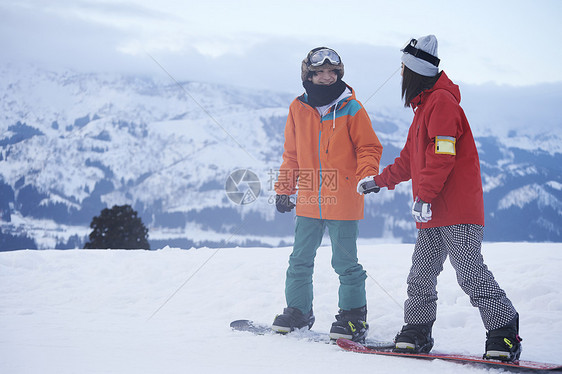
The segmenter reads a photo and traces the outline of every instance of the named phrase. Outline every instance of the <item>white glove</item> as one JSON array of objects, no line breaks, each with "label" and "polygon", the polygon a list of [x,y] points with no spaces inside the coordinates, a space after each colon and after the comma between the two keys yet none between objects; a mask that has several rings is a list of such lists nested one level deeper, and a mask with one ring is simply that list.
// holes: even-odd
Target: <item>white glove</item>
[{"label": "white glove", "polygon": [[357,185],[357,192],[360,194],[366,194],[372,192],[377,193],[380,191],[380,187],[377,186],[374,180],[374,176],[368,176],[359,181]]},{"label": "white glove", "polygon": [[431,220],[432,218],[431,204],[423,201],[417,196],[412,206],[412,216],[416,222],[425,223]]}]

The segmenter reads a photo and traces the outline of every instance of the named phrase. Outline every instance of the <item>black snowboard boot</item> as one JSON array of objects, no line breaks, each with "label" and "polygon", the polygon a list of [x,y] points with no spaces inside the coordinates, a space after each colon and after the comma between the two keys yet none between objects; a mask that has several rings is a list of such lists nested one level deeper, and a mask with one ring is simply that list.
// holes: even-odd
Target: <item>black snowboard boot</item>
[{"label": "black snowboard boot", "polygon": [[311,308],[310,313],[304,314],[297,308],[288,307],[284,309],[283,314],[277,315],[274,320],[272,326],[272,330],[281,333],[288,333],[296,329],[300,329],[305,328],[310,329],[315,321],[315,317]]},{"label": "black snowboard boot", "polygon": [[519,318],[518,313],[509,324],[501,328],[491,330],[486,334],[487,338],[485,346],[486,351],[482,358],[489,359],[495,359],[503,361],[513,361],[519,359],[522,349],[521,343],[522,339],[518,336],[519,326]]},{"label": "black snowboard boot", "polygon": [[330,332],[330,338],[334,340],[341,338],[348,339],[357,342],[364,343],[366,337],[369,329],[369,325],[366,321],[367,317],[367,308],[365,306],[360,308],[356,308],[349,310],[344,310],[340,309],[338,315],[335,316],[336,320],[332,325]]},{"label": "black snowboard boot", "polygon": [[407,324],[403,326],[401,331],[395,338],[395,347],[392,352],[409,353],[429,353],[433,346],[434,340],[431,335],[433,322],[425,324]]}]

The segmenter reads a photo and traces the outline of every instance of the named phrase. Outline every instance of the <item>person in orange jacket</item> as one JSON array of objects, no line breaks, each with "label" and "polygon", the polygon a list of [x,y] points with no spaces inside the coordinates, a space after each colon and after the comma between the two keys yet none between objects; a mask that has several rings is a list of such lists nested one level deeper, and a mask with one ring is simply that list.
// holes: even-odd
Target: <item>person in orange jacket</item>
[{"label": "person in orange jacket", "polygon": [[444,261],[449,256],[460,286],[470,297],[472,305],[478,307],[485,327],[488,331],[484,357],[511,361],[519,358],[521,350],[517,312],[484,263],[481,251],[484,223],[483,194],[478,153],[468,121],[460,105],[460,90],[443,72],[438,70],[437,39],[433,34],[409,41],[402,50],[402,94],[406,107],[411,106],[414,112],[414,118],[410,127],[406,143],[399,156],[378,175],[374,179],[375,185],[393,190],[397,184],[411,179],[413,195],[412,214],[418,229],[418,235],[412,259],[412,266],[407,280],[408,286],[404,312],[405,325],[395,339],[395,352],[429,352],[433,346],[432,326],[436,318],[437,298],[437,277],[442,270]]},{"label": "person in orange jacket", "polygon": [[[375,187],[367,191],[357,186],[373,179],[378,173],[382,147],[374,131],[369,117],[362,105],[356,98],[354,90],[343,81],[344,66],[339,55],[332,48],[320,47],[311,50],[301,64],[301,77],[306,93],[298,97],[291,103],[285,129],[285,139],[283,160],[275,186],[277,210],[282,213],[289,212],[296,206],[295,240],[286,275],[285,293],[287,305],[282,314],[276,316],[272,325],[273,330],[284,333],[303,328],[311,328],[315,319],[312,306],[313,298],[312,280],[315,256],[327,226],[332,244],[332,266],[340,278],[338,313],[330,331],[330,337],[334,339],[342,337],[363,342],[368,331],[365,286],[366,273],[358,262],[357,253],[358,220],[363,218],[364,192],[379,192]],[[289,198],[298,191],[295,203]]]}]

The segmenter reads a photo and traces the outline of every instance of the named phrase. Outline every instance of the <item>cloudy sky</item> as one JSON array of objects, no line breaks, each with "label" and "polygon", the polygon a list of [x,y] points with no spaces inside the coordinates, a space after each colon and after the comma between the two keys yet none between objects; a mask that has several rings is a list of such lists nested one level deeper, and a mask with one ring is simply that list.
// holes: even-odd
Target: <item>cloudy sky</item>
[{"label": "cloudy sky", "polygon": [[63,71],[70,68],[79,72],[112,72],[145,75],[168,82],[193,80],[298,94],[304,91],[300,79],[300,63],[310,49],[322,45],[334,48],[339,52],[345,65],[344,80],[354,88],[360,101],[372,112],[392,108],[394,115],[412,116],[402,106],[400,95],[400,48],[412,37],[435,34],[439,41],[440,67],[461,87],[463,107],[474,129],[481,134],[489,130],[501,136],[514,133],[562,134],[559,110],[562,99],[562,49],[557,44],[562,31],[562,0],[398,0],[345,0],[235,0],[229,1],[155,0],[0,0],[0,68],[5,64],[24,68],[32,64],[52,70]]},{"label": "cloudy sky", "polygon": [[178,79],[199,79],[251,86],[275,86],[287,90],[300,90],[299,72],[300,62],[309,49],[321,45],[331,46],[339,51],[351,77],[368,81],[375,87],[391,75],[399,65],[400,49],[409,38],[433,33],[438,37],[442,68],[457,80],[470,84],[494,83],[521,86],[547,82],[562,82],[562,50],[556,43],[561,33],[562,0],[501,0],[377,1],[285,0],[281,1],[245,0],[230,1],[132,0],[1,0],[0,5],[0,35],[1,59],[10,62],[34,62],[62,68],[68,67],[92,71],[125,71],[157,74],[159,69],[152,57]]}]

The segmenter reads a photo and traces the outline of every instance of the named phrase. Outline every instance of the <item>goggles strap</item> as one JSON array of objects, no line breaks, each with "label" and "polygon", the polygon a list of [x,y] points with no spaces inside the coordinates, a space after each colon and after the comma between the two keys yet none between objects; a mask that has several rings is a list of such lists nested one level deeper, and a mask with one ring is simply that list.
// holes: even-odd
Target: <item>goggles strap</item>
[{"label": "goggles strap", "polygon": [[439,66],[440,60],[440,59],[420,49],[416,48],[410,44],[408,44],[403,48],[403,52],[406,52],[416,57],[426,61],[437,67]]}]

